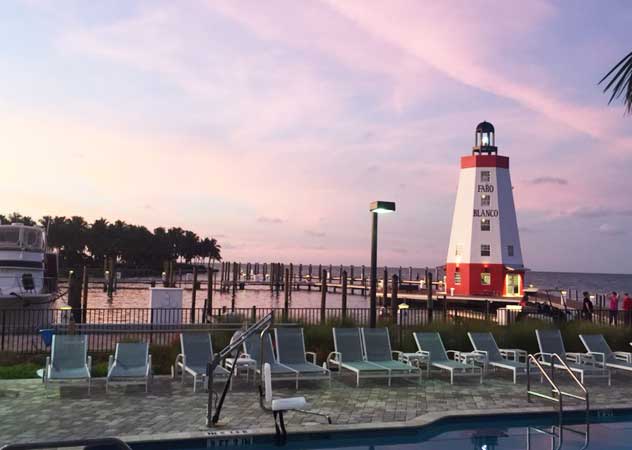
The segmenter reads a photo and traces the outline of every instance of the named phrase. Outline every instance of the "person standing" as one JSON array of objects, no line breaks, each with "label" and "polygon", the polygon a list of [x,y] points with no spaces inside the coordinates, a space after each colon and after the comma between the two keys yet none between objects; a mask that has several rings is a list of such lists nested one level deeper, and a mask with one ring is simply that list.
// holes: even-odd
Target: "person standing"
[{"label": "person standing", "polygon": [[593,304],[590,298],[589,293],[585,291],[584,293],[583,291],[583,296],[582,315],[584,319],[588,321],[592,321],[593,309]]},{"label": "person standing", "polygon": [[609,325],[613,325],[614,323],[615,327],[618,323],[618,313],[619,301],[619,297],[616,291],[613,291],[610,296],[609,307]]},{"label": "person standing", "polygon": [[631,326],[632,324],[632,299],[627,292],[626,294],[625,292],[623,302],[624,317],[625,325],[627,326]]}]

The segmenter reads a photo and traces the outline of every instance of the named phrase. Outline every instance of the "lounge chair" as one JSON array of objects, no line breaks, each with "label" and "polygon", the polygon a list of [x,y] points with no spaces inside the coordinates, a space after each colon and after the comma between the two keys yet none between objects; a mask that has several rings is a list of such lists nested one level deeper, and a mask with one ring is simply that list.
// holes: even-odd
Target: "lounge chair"
[{"label": "lounge chair", "polygon": [[268,332],[264,335],[262,343],[260,334],[256,333],[248,337],[244,342],[245,357],[256,361],[256,367],[255,372],[261,376],[264,375],[260,372],[263,364],[268,363],[270,366],[272,381],[295,381],[297,391],[299,386],[299,371],[293,369],[283,364],[279,363],[275,355],[270,333]]},{"label": "lounge chair", "polygon": [[[589,355],[581,353],[566,353],[560,330],[536,330],[536,334],[540,352],[536,355],[541,364],[554,368],[565,368],[564,364],[572,371],[580,375],[580,382],[584,383],[585,377],[600,377],[608,379],[608,384],[611,385],[611,375],[609,370],[602,362],[598,362],[595,358]],[[565,363],[561,363],[552,356],[556,354]]]},{"label": "lounge chair", "polygon": [[152,377],[151,365],[151,356],[149,353],[149,345],[146,343],[117,343],[114,355],[110,355],[108,365],[108,370],[106,378],[106,393],[109,389],[109,382],[116,381],[143,380],[145,384],[145,392],[148,392],[149,383]]},{"label": "lounge chair", "polygon": [[[193,392],[196,392],[198,378],[203,382],[206,378],[207,366],[213,354],[212,341],[209,333],[196,332],[180,333],[181,349],[181,353],[177,355],[172,371],[173,377],[177,376],[180,369],[181,373],[182,381],[184,385],[186,372],[193,376]],[[221,366],[217,366],[213,373],[214,380],[220,381],[228,377],[229,372]]]},{"label": "lounge chair", "polygon": [[337,367],[341,373],[343,369],[353,372],[356,376],[356,386],[360,385],[360,378],[386,378],[390,386],[390,372],[387,368],[366,360],[362,343],[361,331],[357,328],[332,328],[335,350],[328,355],[327,362],[328,368]]},{"label": "lounge chair", "polygon": [[613,352],[605,339],[602,335],[579,335],[580,339],[588,351],[588,355],[593,356],[599,363],[605,363],[606,368],[629,371],[632,371],[632,353],[619,351]]},{"label": "lounge chair", "polygon": [[460,352],[452,350],[446,351],[439,333],[433,332],[418,332],[413,334],[415,340],[420,354],[429,358],[429,367],[428,371],[430,371],[430,367],[435,367],[439,369],[448,371],[450,375],[450,382],[453,384],[455,376],[476,376],[480,378],[480,383],[483,383],[483,368],[472,363],[468,363],[449,358],[449,354],[458,355]]},{"label": "lounge chair", "polygon": [[[468,336],[470,340],[475,352],[484,356],[486,368],[490,366],[492,367],[511,371],[513,375],[513,383],[517,384],[517,375],[527,375],[527,365],[526,361],[527,355],[527,351],[516,349],[503,349],[499,348],[491,332],[468,332]],[[533,367],[531,371],[534,374],[538,373],[537,367]]]},{"label": "lounge chair", "polygon": [[[412,378],[416,378],[420,384],[422,372],[420,367],[416,367],[411,364],[400,361],[398,356],[402,353],[398,351],[392,351],[389,332],[388,328],[362,328],[361,331],[367,361],[378,365],[385,368],[389,371],[389,382],[395,377]],[[397,354],[397,359],[393,357]]]},{"label": "lounge chair", "polygon": [[55,334],[52,338],[51,355],[46,358],[43,380],[47,389],[49,381],[61,381],[86,380],[88,384],[88,393],[91,389],[91,369],[92,361],[91,357],[87,355],[88,345],[87,335],[65,335]]},{"label": "lounge chair", "polygon": [[[299,380],[328,380],[331,386],[331,372],[326,368],[316,365],[316,354],[312,352],[306,352],[305,348],[303,328],[286,328],[275,328],[275,339],[277,359],[279,363],[289,368],[298,372]],[[306,359],[308,355],[312,358],[311,362]]]}]

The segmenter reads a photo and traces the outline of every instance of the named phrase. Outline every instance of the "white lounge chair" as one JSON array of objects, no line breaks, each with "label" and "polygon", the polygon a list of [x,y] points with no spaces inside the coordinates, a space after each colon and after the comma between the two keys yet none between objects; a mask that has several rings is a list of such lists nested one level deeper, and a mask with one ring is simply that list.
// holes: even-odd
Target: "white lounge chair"
[{"label": "white lounge chair", "polygon": [[[312,352],[306,352],[305,348],[303,328],[296,328],[284,327],[282,328],[275,328],[275,340],[277,360],[279,363],[293,370],[297,371],[299,380],[327,380],[331,386],[331,373],[327,368],[316,365],[316,354]],[[307,360],[308,354],[312,358],[312,362]]]},{"label": "white lounge chair", "polygon": [[540,351],[537,356],[541,364],[551,367],[563,369],[565,365],[560,363],[553,355],[557,355],[566,365],[573,372],[579,374],[582,384],[586,377],[603,378],[607,378],[609,386],[611,383],[611,375],[609,370],[603,363],[596,360],[593,356],[582,353],[566,353],[560,330],[536,330],[536,334]]},{"label": "white lounge chair", "polygon": [[356,386],[359,386],[361,378],[386,378],[390,386],[390,372],[387,368],[366,360],[366,358],[363,347],[360,329],[356,328],[332,328],[335,350],[328,355],[326,364],[329,368],[336,367],[341,373],[343,369],[353,372],[356,376]]},{"label": "white lounge chair", "polygon": [[[177,376],[179,370],[181,374],[183,385],[185,381],[185,374],[190,374],[193,378],[193,392],[196,392],[198,379],[204,382],[206,379],[207,366],[213,354],[212,341],[209,333],[198,332],[180,333],[181,349],[181,353],[177,355],[172,371],[172,377]],[[221,366],[217,366],[213,373],[213,377],[214,381],[221,381],[228,378],[229,372]]]},{"label": "white lounge chair", "polygon": [[399,360],[400,351],[393,351],[390,342],[390,337],[388,328],[362,328],[361,331],[367,361],[389,370],[389,382],[394,378],[416,378],[419,384],[421,383],[422,369],[414,366],[412,364],[403,362]]},{"label": "white lounge chair", "polygon": [[88,345],[88,340],[86,335],[64,335],[56,334],[52,336],[51,355],[46,360],[43,377],[46,389],[50,381],[63,381],[86,380],[88,384],[88,393],[91,389],[91,369],[92,361],[91,357],[87,355]]},{"label": "white lounge chair", "polygon": [[[475,352],[484,356],[486,368],[490,367],[511,371],[513,376],[513,383],[517,384],[517,375],[527,375],[527,365],[526,361],[527,355],[527,351],[516,349],[503,349],[499,348],[491,332],[468,332],[468,336],[470,340]],[[539,373],[537,368],[533,367],[530,373],[535,374]]]},{"label": "white lounge chair", "polygon": [[632,353],[628,352],[612,351],[603,335],[583,335],[579,334],[580,339],[586,348],[589,355],[595,358],[598,362],[605,363],[607,368],[632,372]]},{"label": "white lounge chair", "polygon": [[448,358],[450,353],[456,355],[461,353],[453,350],[447,351],[438,332],[418,332],[413,334],[416,343],[420,354],[429,358],[429,372],[431,367],[435,367],[449,372],[451,385],[453,384],[455,376],[476,376],[480,378],[480,383],[483,383],[483,368],[472,363],[467,363]]},{"label": "white lounge chair", "polygon": [[149,345],[146,343],[117,343],[114,355],[110,355],[108,365],[108,370],[106,378],[106,393],[109,389],[109,384],[113,381],[119,381],[142,380],[145,385],[145,392],[148,392],[148,388],[152,377],[151,365],[151,356],[149,353]]}]

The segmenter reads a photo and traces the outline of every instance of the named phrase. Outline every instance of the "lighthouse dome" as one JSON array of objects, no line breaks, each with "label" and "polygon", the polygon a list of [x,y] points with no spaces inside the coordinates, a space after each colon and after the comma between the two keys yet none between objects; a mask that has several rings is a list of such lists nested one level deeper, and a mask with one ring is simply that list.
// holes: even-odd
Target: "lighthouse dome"
[{"label": "lighthouse dome", "polygon": [[477,133],[494,133],[495,131],[494,126],[490,123],[486,121],[483,121],[477,125],[476,130]]}]

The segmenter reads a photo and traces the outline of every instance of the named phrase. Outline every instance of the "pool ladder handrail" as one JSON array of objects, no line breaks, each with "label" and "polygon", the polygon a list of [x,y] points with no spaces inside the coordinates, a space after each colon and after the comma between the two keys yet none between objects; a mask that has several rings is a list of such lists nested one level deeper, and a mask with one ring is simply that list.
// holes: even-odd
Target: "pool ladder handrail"
[{"label": "pool ladder handrail", "polygon": [[[563,413],[563,402],[562,400],[564,396],[577,399],[585,402],[586,408],[586,413],[587,419],[590,411],[589,404],[589,395],[588,391],[584,385],[576,376],[564,360],[557,353],[538,353],[534,354],[529,354],[527,358],[527,400],[531,403],[531,396],[542,398],[559,403],[559,410],[560,418]],[[555,381],[555,369],[560,367],[564,369],[579,388],[583,391],[584,396],[582,396],[561,390]],[[541,373],[541,374],[551,386],[552,392],[551,396],[531,390],[531,382],[530,378],[532,361]],[[551,370],[550,378],[545,369],[541,364],[537,357],[547,356],[551,358],[550,364]],[[559,367],[555,361],[556,359],[559,363]]]},{"label": "pool ladder handrail", "polygon": [[120,450],[131,450],[130,446],[122,440],[113,437],[111,438],[99,438],[81,439],[62,441],[45,441],[30,443],[11,444],[0,447],[0,450],[28,450],[49,449],[58,448],[81,447],[85,448],[95,446],[101,447],[105,446],[109,446],[117,448]]}]

